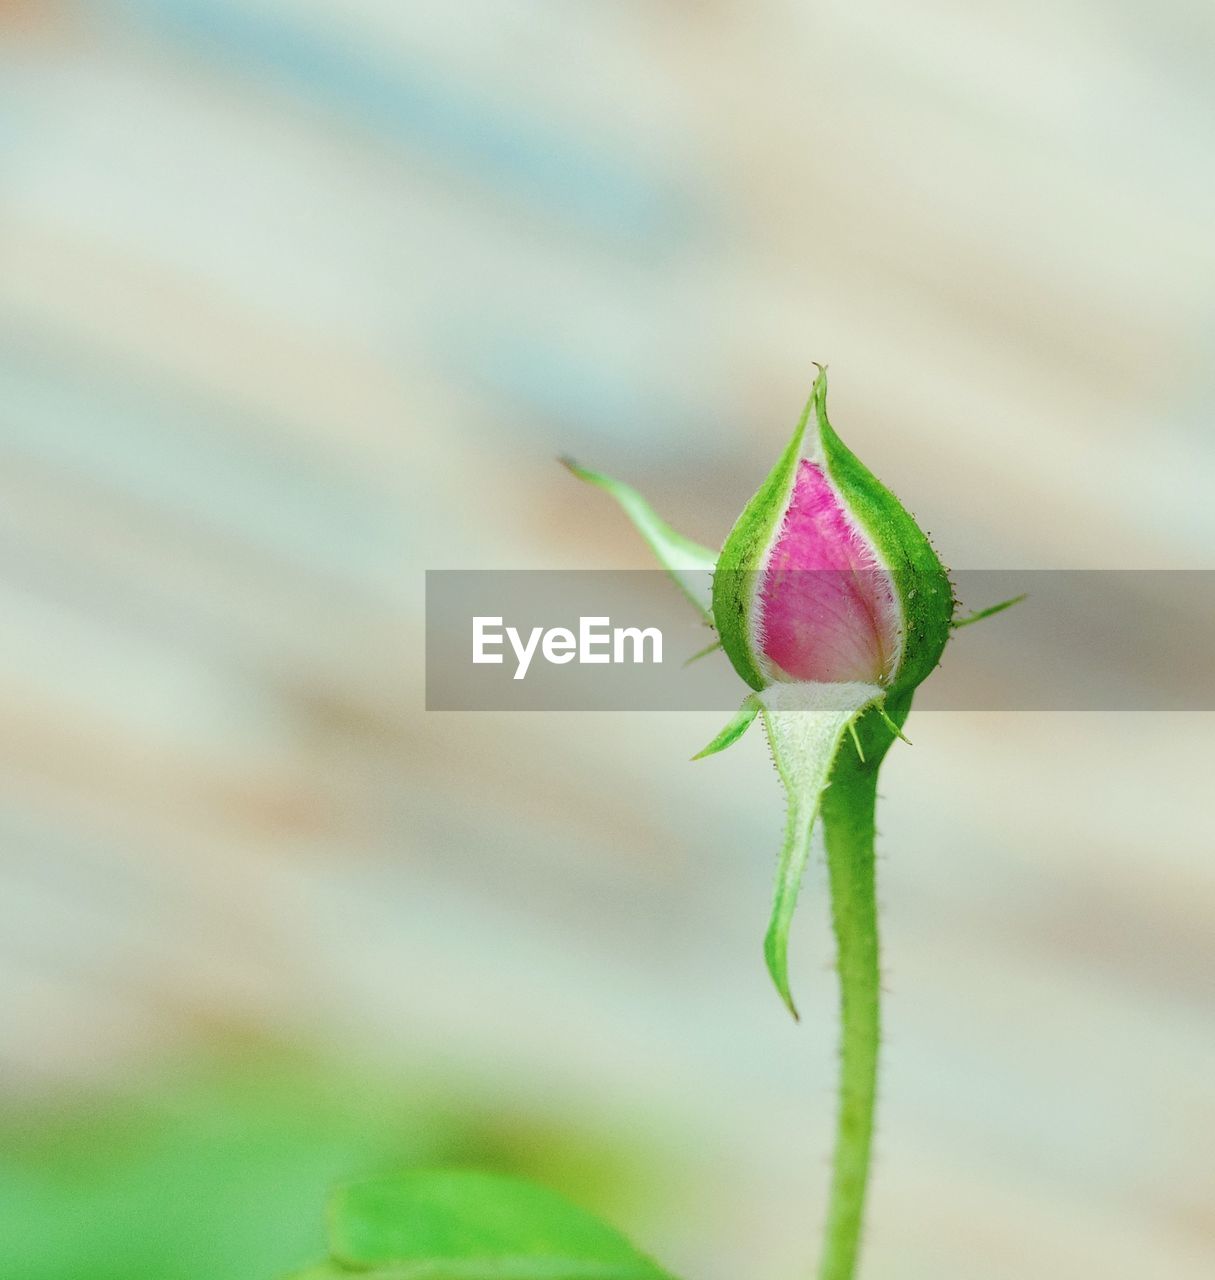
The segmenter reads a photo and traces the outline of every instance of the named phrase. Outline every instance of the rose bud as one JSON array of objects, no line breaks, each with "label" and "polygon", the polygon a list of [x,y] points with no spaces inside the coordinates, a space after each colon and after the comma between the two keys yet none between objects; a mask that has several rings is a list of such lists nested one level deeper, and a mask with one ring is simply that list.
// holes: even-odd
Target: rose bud
[{"label": "rose bud", "polygon": [[[794,435],[770,474],[742,512],[718,556],[672,531],[630,487],[567,463],[576,475],[605,489],[617,499],[669,573],[717,630],[719,641],[739,675],[754,691],[720,734],[694,758],[715,754],[739,739],[757,715],[762,716],[775,763],[788,797],[788,816],[771,923],[764,943],[767,963],[778,990],[793,1011],[787,976],[787,936],[809,849],[811,830],[847,734],[856,753],[848,769],[873,775],[908,714],[914,690],[937,665],[951,629],[955,603],[948,575],[923,532],[895,497],[838,438],[826,415],[826,371],[821,369]],[[711,606],[706,612],[704,569],[713,567]]]},{"label": "rose bud", "polygon": [[727,654],[741,677],[757,690],[777,682],[860,683],[884,689],[914,687],[934,668],[948,636],[954,596],[946,573],[924,534],[897,500],[837,437],[826,416],[826,373],[821,371],[791,442],[732,530],[717,561],[713,598],[714,619]]}]

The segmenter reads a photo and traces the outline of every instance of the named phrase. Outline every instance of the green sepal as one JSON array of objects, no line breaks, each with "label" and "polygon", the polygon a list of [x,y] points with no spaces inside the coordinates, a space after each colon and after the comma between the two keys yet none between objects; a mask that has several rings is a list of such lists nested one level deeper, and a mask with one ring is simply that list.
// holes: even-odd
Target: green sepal
[{"label": "green sepal", "polygon": [[952,621],[951,626],[956,629],[970,625],[993,616],[1027,599],[1028,593],[1022,593],[1014,597],[996,604],[974,612],[966,616]]},{"label": "green sepal", "polygon": [[760,711],[760,703],[756,695],[750,695],[744,701],[739,710],[710,743],[692,757],[693,762],[717,753],[727,748],[740,739]]},{"label": "green sepal", "polygon": [[583,468],[569,458],[560,458],[561,463],[576,477],[603,490],[613,497],[648,545],[659,562],[709,624],[713,626],[711,588],[711,577],[717,561],[717,554],[679,533],[662,519],[636,489],[603,474]]},{"label": "green sepal", "polygon": [[902,647],[898,669],[890,685],[891,690],[915,689],[936,667],[949,636],[955,604],[949,576],[924,532],[894,494],[880,482],[838,437],[827,418],[827,370],[821,369],[810,396],[816,418],[820,461],[850,515],[871,541],[891,575],[902,614]]},{"label": "green sepal", "polygon": [[[765,960],[774,984],[793,1017],[798,1017],[788,978],[788,951],[789,933],[811,845],[811,834],[834,764],[849,729],[867,709],[881,702],[885,695],[880,686],[858,683],[809,683],[775,685],[757,695],[774,763],[786,793],[787,813],[784,840],[779,860],[771,918],[764,940]],[[884,752],[882,743],[870,740],[862,754],[876,763]]]},{"label": "green sepal", "polygon": [[713,642],[705,646],[685,660],[681,667],[685,668],[717,651],[722,647],[720,639],[715,639]]},{"label": "green sepal", "polygon": [[814,403],[813,391],[791,439],[775,465],[759,489],[746,505],[723,545],[713,580],[712,613],[724,650],[740,677],[755,690],[762,690],[768,682],[758,668],[751,651],[750,618],[754,595],[755,574],[786,510],[795,480],[804,437]]}]

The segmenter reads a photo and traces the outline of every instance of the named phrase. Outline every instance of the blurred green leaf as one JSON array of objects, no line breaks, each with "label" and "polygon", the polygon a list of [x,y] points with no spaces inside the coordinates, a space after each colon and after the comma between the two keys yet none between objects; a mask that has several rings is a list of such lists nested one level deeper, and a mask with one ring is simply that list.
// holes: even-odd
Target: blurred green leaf
[{"label": "blurred green leaf", "polygon": [[[560,1183],[593,1204],[644,1203],[654,1195],[649,1162],[629,1141],[579,1128],[567,1119],[486,1102],[475,1080],[454,1081],[450,1069],[384,1074],[341,1059],[244,1047],[218,1058],[181,1062],[118,1093],[81,1094],[38,1102],[0,1099],[0,1280],[272,1280],[326,1253],[321,1209],[335,1184],[408,1166],[474,1164]],[[315,1280],[346,1273],[331,1266],[306,1275]]]},{"label": "blurred green leaf", "polygon": [[536,1183],[468,1169],[411,1173],[353,1183],[338,1191],[330,1205],[329,1233],[333,1266],[305,1273],[297,1280],[318,1280],[355,1271],[373,1280],[668,1280],[668,1274],[637,1251],[621,1235],[585,1211]]}]

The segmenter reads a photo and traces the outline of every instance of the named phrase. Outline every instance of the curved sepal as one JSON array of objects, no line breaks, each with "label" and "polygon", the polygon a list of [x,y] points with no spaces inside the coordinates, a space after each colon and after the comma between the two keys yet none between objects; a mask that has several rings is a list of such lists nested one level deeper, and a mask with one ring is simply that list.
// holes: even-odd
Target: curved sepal
[{"label": "curved sepal", "polygon": [[784,842],[780,855],[772,912],[764,943],[766,964],[778,991],[794,1018],[798,1017],[788,978],[788,944],[790,927],[809,854],[813,826],[839,749],[854,749],[843,741],[849,728],[868,707],[881,702],[886,692],[875,684],[777,684],[757,695],[774,763],[787,795],[787,815]]},{"label": "curved sepal", "polygon": [[752,640],[752,622],[762,563],[778,531],[792,492],[805,433],[814,403],[812,395],[806,406],[789,443],[760,488],[745,507],[723,545],[713,580],[712,613],[723,647],[740,677],[754,689],[761,690],[770,682],[761,668]]},{"label": "curved sepal", "polygon": [[936,666],[950,634],[955,604],[949,576],[924,532],[894,494],[843,443],[833,429],[827,416],[827,384],[825,368],[816,380],[811,397],[817,427],[815,449],[830,480],[853,519],[873,543],[875,551],[892,577],[901,613],[901,653],[890,683],[892,689],[912,689],[922,682]]},{"label": "curved sepal", "polygon": [[1014,597],[976,611],[968,615],[953,620],[951,625],[955,629],[967,626],[994,616],[1024,601],[1029,593],[1022,593]]},{"label": "curved sepal", "polygon": [[693,761],[707,757],[726,749],[740,739],[760,711],[760,702],[754,694],[746,698],[736,714],[708,745],[692,757]]},{"label": "curved sepal", "polygon": [[713,625],[711,589],[712,576],[717,560],[716,553],[677,532],[660,517],[636,489],[605,475],[582,467],[569,458],[560,458],[561,463],[576,477],[603,490],[613,497],[648,545],[659,562],[709,624]]}]

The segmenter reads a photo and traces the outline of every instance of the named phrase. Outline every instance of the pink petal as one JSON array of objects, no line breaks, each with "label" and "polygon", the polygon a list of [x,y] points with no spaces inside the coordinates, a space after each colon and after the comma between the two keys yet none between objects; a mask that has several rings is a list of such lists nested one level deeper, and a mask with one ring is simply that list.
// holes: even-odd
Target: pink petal
[{"label": "pink petal", "polygon": [[807,681],[881,683],[891,675],[899,645],[899,619],[891,577],[877,560],[870,545],[850,519],[819,465],[801,460],[791,500],[766,568],[759,596],[761,651],[776,668],[775,678]]}]

